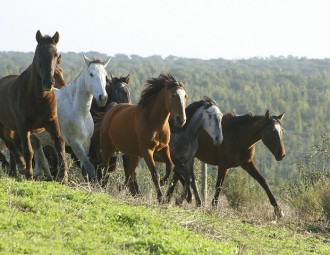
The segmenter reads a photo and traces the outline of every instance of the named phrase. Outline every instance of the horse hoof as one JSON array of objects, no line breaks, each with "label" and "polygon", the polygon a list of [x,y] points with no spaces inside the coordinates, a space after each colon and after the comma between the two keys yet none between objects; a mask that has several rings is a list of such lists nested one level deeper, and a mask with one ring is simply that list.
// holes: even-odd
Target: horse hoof
[{"label": "horse hoof", "polygon": [[277,219],[284,217],[284,214],[279,206],[275,206],[274,209],[274,217]]}]

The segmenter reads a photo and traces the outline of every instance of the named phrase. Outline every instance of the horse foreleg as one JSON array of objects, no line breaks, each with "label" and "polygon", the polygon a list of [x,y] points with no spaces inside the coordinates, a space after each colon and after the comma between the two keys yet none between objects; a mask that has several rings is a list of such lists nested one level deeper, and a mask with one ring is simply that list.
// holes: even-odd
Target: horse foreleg
[{"label": "horse foreleg", "polygon": [[266,180],[260,173],[257,168],[253,161],[251,162],[249,162],[242,165],[242,168],[247,171],[250,175],[251,176],[262,186],[266,193],[268,197],[270,202],[274,208],[274,213],[275,217],[280,218],[284,216],[283,212],[282,211],[278,205],[276,200],[272,193]]},{"label": "horse foreleg", "polygon": [[47,162],[47,160],[44,154],[41,142],[36,136],[32,134],[31,137],[31,144],[33,148],[34,152],[35,167],[34,176],[36,177],[40,175],[42,175],[42,170],[44,170],[44,172],[47,178],[47,181],[53,181],[53,178],[50,172],[49,166]]},{"label": "horse foreleg", "polygon": [[160,180],[160,184],[162,187],[165,183],[167,179],[168,179],[174,168],[174,165],[171,158],[170,153],[170,149],[168,145],[161,150],[159,152],[160,157],[161,155],[162,160],[166,165],[166,173],[164,177]]},{"label": "horse foreleg", "polygon": [[[196,206],[198,207],[202,206],[202,201],[197,189],[197,185],[195,177],[193,168],[194,164],[194,157],[193,159],[189,161],[186,163],[189,170],[188,171],[191,176],[191,188],[193,189],[195,197],[196,202]],[[188,186],[189,192],[190,190]]]},{"label": "horse foreleg", "polygon": [[128,158],[128,164],[126,165],[127,169],[126,170],[124,166],[125,174],[125,186],[129,186],[129,190],[133,197],[135,197],[140,194],[140,193],[136,179],[136,174],[135,170],[139,163],[140,157],[136,156],[130,156],[126,155],[126,158]]},{"label": "horse foreleg", "polygon": [[65,152],[65,144],[60,132],[58,121],[56,118],[55,120],[51,122],[46,126],[46,130],[48,131],[52,138],[58,155],[59,161],[58,168],[58,173],[56,177],[56,180],[66,184],[68,183],[68,169],[66,161]]},{"label": "horse foreleg", "polygon": [[100,145],[101,143],[102,156],[102,160],[104,168],[103,171],[102,175],[98,177],[101,182],[101,186],[104,187],[106,186],[109,178],[109,174],[108,170],[109,166],[109,162],[111,157],[114,153],[115,152],[115,148],[107,138],[103,139],[101,133]]},{"label": "horse foreleg", "polygon": [[[83,168],[87,171],[88,177],[90,181],[96,181],[96,174],[95,170],[93,166],[89,160],[87,156],[86,151],[83,147],[78,141],[74,140],[70,142],[70,145],[75,155],[76,155],[80,162],[82,167]],[[87,176],[84,176],[85,180],[87,180]]]},{"label": "horse foreleg", "polygon": [[212,206],[216,207],[218,205],[218,201],[221,190],[224,180],[226,174],[228,169],[224,168],[223,168],[220,166],[218,166],[218,173],[216,185],[216,191],[214,197],[212,201]]},{"label": "horse foreleg", "polygon": [[153,159],[153,151],[149,149],[148,149],[143,153],[143,157],[148,167],[152,177],[153,182],[156,188],[157,194],[157,198],[160,203],[162,200],[162,194],[160,186],[159,175],[156,170],[155,165],[155,163]]},{"label": "horse foreleg", "polygon": [[13,138],[14,137],[14,133],[13,132],[9,132],[4,136],[2,136],[3,140],[4,140],[6,145],[10,152],[10,168],[9,175],[14,177],[18,176],[17,168],[18,166],[18,170],[22,175],[23,173],[24,175],[26,166],[25,161],[22,155],[19,151],[19,146]]},{"label": "horse foreleg", "polygon": [[18,133],[21,140],[22,148],[25,161],[26,167],[25,173],[26,179],[33,179],[33,171],[32,164],[33,152],[30,139],[30,132],[24,127],[20,126],[20,127],[19,129],[18,127]]}]

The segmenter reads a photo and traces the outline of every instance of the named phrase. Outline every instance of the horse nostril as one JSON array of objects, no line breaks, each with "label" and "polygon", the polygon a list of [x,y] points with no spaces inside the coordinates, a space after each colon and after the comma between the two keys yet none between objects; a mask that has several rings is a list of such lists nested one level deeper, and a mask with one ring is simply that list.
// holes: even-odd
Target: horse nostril
[{"label": "horse nostril", "polygon": [[283,154],[282,157],[283,159],[285,156],[285,154]]}]

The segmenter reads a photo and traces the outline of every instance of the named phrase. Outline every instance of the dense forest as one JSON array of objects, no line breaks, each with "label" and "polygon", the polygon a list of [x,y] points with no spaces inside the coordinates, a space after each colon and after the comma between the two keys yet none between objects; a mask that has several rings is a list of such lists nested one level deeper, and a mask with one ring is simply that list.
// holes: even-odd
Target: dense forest
[{"label": "dense forest", "polygon": [[[251,112],[256,115],[264,114],[268,108],[271,114],[278,115],[282,112],[286,112],[283,124],[284,130],[284,141],[287,153],[283,161],[277,162],[268,150],[262,143],[258,143],[256,154],[256,162],[260,170],[267,178],[271,186],[288,179],[298,173],[297,166],[308,154],[313,146],[318,143],[319,137],[329,132],[330,108],[330,59],[318,59],[296,58],[291,56],[285,57],[254,58],[243,60],[233,60],[215,59],[207,60],[180,58],[173,56],[163,58],[157,55],[145,58],[135,55],[128,56],[123,54],[116,54],[112,59],[107,68],[108,73],[117,76],[123,76],[129,74],[131,78],[130,82],[132,99],[133,104],[137,102],[146,79],[157,76],[163,72],[171,72],[176,78],[184,83],[188,94],[190,103],[206,95],[215,100],[223,113],[232,112],[243,114]],[[7,52],[0,52],[0,77],[10,74],[20,74],[32,61],[33,53]],[[61,66],[64,72],[65,79],[69,84],[84,66],[83,53],[70,53],[63,53]],[[109,56],[95,52],[87,52],[86,55],[91,58],[96,57],[106,60]],[[210,172],[215,170],[211,167]]]}]

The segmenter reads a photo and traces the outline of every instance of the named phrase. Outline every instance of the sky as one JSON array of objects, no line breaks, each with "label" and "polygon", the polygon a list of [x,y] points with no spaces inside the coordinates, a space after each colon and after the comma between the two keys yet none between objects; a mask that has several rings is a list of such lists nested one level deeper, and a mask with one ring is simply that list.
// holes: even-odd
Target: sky
[{"label": "sky", "polygon": [[244,59],[253,57],[288,56],[315,58],[330,58],[330,0],[168,0],[27,0],[7,0],[0,3],[2,11],[0,17],[0,51],[13,51],[30,52],[35,50],[36,44],[35,35],[38,29],[43,34],[53,35],[57,30],[61,36],[57,47],[59,52],[80,52],[95,51],[112,56],[116,54],[137,55],[144,57],[159,55],[165,58],[170,55],[179,57],[209,59],[219,58],[232,59]]}]

